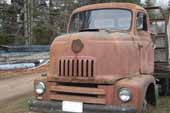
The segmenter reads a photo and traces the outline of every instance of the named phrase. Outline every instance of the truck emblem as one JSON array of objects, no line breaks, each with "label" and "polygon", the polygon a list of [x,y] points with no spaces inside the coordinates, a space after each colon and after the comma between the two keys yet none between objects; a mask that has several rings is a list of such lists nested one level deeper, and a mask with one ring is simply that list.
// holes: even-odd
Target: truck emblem
[{"label": "truck emblem", "polygon": [[84,45],[80,39],[75,39],[77,40],[73,40],[72,43],[72,51],[75,53],[79,53],[84,47]]}]

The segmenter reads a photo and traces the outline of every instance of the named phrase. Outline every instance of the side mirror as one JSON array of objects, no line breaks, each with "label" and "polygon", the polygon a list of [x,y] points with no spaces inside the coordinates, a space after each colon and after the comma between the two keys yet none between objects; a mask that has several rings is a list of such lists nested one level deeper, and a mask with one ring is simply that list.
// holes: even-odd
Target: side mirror
[{"label": "side mirror", "polygon": [[138,17],[137,22],[137,30],[142,30],[143,28],[143,23],[140,17],[139,19]]},{"label": "side mirror", "polygon": [[137,20],[136,18],[137,24],[137,30],[143,30],[144,26],[144,14],[142,13],[138,13]]}]

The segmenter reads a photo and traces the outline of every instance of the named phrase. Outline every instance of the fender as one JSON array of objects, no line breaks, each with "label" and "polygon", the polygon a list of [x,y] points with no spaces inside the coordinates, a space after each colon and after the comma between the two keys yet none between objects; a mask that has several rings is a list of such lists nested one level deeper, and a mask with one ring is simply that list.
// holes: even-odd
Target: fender
[{"label": "fender", "polygon": [[[115,84],[117,92],[120,88],[127,88],[131,90],[132,94],[132,100],[129,102],[125,104],[129,105],[134,106],[140,111],[137,112],[140,112],[142,108],[143,104],[143,100],[145,99],[147,92],[148,88],[152,85],[154,89],[153,90],[152,94],[154,94],[155,96],[156,97],[156,90],[155,90],[156,86],[155,79],[152,75],[142,75],[138,76],[129,78],[123,79],[119,81]],[[126,105],[122,103],[118,100],[117,100],[119,105]],[[156,101],[157,99],[155,98],[155,99]]]}]

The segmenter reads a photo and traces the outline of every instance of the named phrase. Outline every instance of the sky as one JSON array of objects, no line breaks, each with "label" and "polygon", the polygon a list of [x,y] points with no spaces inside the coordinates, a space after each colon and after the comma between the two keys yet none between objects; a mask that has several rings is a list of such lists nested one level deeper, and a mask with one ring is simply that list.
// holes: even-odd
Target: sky
[{"label": "sky", "polygon": [[[170,0],[154,0],[157,2],[155,4],[158,6],[159,5],[164,8],[167,8],[168,6],[168,1]],[[11,1],[12,0],[6,0],[8,4],[9,3],[10,5]],[[141,0],[141,3],[145,3],[146,0]]]},{"label": "sky", "polygon": [[6,0],[9,5],[11,2],[11,0]]},{"label": "sky", "polygon": [[[160,6],[164,8],[167,8],[168,6],[168,1],[170,0],[154,0],[156,1],[155,4],[156,6]],[[141,3],[145,3],[146,0],[141,0]]]}]

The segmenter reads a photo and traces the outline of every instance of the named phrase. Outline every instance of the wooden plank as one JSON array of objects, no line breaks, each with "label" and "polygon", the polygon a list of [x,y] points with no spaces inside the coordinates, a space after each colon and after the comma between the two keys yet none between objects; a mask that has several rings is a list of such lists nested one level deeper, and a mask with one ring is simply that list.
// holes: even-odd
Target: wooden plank
[{"label": "wooden plank", "polygon": [[104,89],[94,88],[86,88],[82,87],[84,88],[80,87],[76,87],[64,86],[50,86],[50,90],[52,91],[61,92],[72,93],[85,94],[100,95],[105,95],[105,93]]},{"label": "wooden plank", "polygon": [[167,54],[168,51],[164,49],[156,49],[155,52],[155,62],[168,62],[168,52]]},{"label": "wooden plank", "polygon": [[157,6],[150,6],[148,7],[143,7],[147,10],[157,9],[161,9],[161,7]]},{"label": "wooden plank", "polygon": [[81,96],[76,96],[66,95],[54,94],[56,95],[53,94],[49,96],[51,98],[49,99],[55,100],[70,101],[74,101],[86,103],[99,104],[106,104],[106,102],[104,98],[97,98],[93,97]]},{"label": "wooden plank", "polygon": [[163,18],[155,19],[157,18],[153,19],[150,19],[150,22],[155,22],[162,21],[166,22],[167,21]]},{"label": "wooden plank", "polygon": [[157,38],[167,38],[167,34],[165,33],[161,33],[154,36]]},{"label": "wooden plank", "polygon": [[163,78],[170,79],[170,78],[169,74],[165,73],[156,73],[155,76],[156,78],[161,79]]}]

